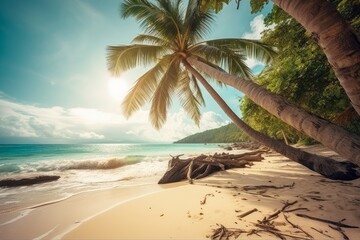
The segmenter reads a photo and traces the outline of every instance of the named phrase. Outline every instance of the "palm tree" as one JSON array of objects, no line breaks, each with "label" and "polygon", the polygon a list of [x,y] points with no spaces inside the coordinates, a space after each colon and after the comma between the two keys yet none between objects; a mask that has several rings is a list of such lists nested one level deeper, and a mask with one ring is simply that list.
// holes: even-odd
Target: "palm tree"
[{"label": "palm tree", "polygon": [[345,20],[336,9],[333,4],[326,0],[290,0],[273,0],[274,3],[290,15],[306,29],[312,35],[324,52],[337,77],[345,91],[357,113],[360,115],[360,37],[349,24]]},{"label": "palm tree", "polygon": [[250,135],[263,144],[270,147],[294,160],[328,177],[346,179],[357,177],[358,173],[354,170],[355,165],[348,163],[341,163],[318,156],[305,153],[256,132],[245,124],[232,112],[200,74],[188,64],[188,56],[195,56],[220,72],[224,71],[215,63],[223,63],[228,69],[230,73],[240,75],[244,77],[250,77],[250,70],[244,63],[244,57],[243,53],[247,53],[266,62],[270,61],[273,50],[270,46],[264,45],[258,41],[238,39],[225,39],[206,41],[201,42],[201,37],[209,30],[213,17],[212,12],[199,12],[196,1],[190,0],[186,10],[181,10],[181,0],[176,1],[158,0],[153,4],[146,0],[127,0],[122,5],[121,12],[123,17],[135,17],[145,29],[147,34],[140,35],[135,38],[132,45],[108,47],[108,57],[109,69],[112,73],[117,74],[142,64],[149,64],[154,63],[155,65],[139,78],[124,100],[123,105],[124,114],[128,117],[147,102],[151,100],[150,121],[156,129],[160,128],[166,120],[167,110],[171,103],[171,97],[174,93],[178,93],[181,102],[190,117],[198,124],[200,120],[200,112],[199,108],[204,102],[197,80],[201,82],[231,118]]},{"label": "palm tree", "polygon": [[[272,114],[293,127],[299,131],[304,133],[348,159],[358,165],[360,165],[360,136],[350,132],[328,121],[308,112],[301,108],[285,100],[280,96],[272,93],[250,81],[243,78],[236,77],[219,71],[216,67],[215,69],[204,60],[195,56],[189,56],[188,60],[192,65],[197,67],[198,69],[221,82],[231,86],[241,91],[257,104]],[[213,6],[221,6],[221,3],[225,0],[211,0],[204,3]],[[357,92],[355,84],[356,81],[349,80],[350,89],[355,93]],[[310,1],[303,1],[299,2],[297,1],[286,1],[283,5],[288,7],[294,2],[298,2],[300,5]],[[283,1],[274,0],[274,1],[279,3]],[[298,9],[293,9],[294,11],[298,11]],[[327,3],[324,4],[329,8]],[[311,1],[315,3],[319,1]],[[358,93],[354,95],[360,96]],[[350,83],[354,83],[355,85],[350,84]]]},{"label": "palm tree", "polygon": [[[345,19],[341,16],[332,3],[326,0],[272,0],[272,2],[291,16],[305,28],[307,32],[311,33],[314,38],[323,50],[339,81],[350,100],[356,112],[360,115],[360,79],[359,75],[360,69],[360,37]],[[200,0],[198,5],[205,9],[212,8],[218,11],[222,8],[223,4],[228,2],[228,0]],[[256,4],[263,4],[267,0],[251,0]],[[240,0],[234,0],[239,4]]]},{"label": "palm tree", "polygon": [[301,164],[309,169],[314,171],[328,178],[336,180],[352,180],[360,177],[360,168],[356,165],[350,162],[339,162],[333,159],[309,153],[290,146],[281,141],[273,139],[266,135],[256,131],[249,126],[238,117],[198,71],[197,72],[186,60],[183,63],[186,69],[199,81],[218,104],[234,123],[246,134],[253,139],[278,152],[292,160]]},{"label": "palm tree", "polygon": [[303,109],[287,101],[279,95],[273,93],[251,81],[227,73],[211,66],[205,62],[201,61],[194,56],[191,56],[186,59],[189,63],[208,75],[223,83],[243,92],[251,100],[272,114],[293,127],[299,131],[304,133],[328,147],[354,163],[360,166],[360,136],[350,132],[326,120],[306,111]]}]

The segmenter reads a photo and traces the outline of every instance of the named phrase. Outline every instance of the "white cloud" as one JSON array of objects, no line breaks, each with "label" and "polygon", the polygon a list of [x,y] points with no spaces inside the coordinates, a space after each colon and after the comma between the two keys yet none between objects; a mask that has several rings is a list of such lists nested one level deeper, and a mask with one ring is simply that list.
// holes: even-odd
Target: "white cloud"
[{"label": "white cloud", "polygon": [[196,126],[187,116],[184,110],[181,109],[177,112],[169,114],[167,122],[160,131],[154,130],[148,121],[148,111],[144,110],[137,111],[128,121],[121,114],[101,111],[96,109],[88,108],[64,108],[59,106],[49,107],[41,107],[25,104],[18,103],[4,98],[0,98],[0,138],[5,139],[10,137],[44,139],[51,143],[54,139],[67,142],[87,140],[96,141],[113,141],[132,142],[136,141],[145,142],[172,142],[192,134],[209,129],[219,127],[227,123],[221,116],[213,112],[205,112],[202,116],[200,127]]},{"label": "white cloud", "polygon": [[[125,134],[136,136],[142,136],[144,140],[148,141],[167,142],[172,142],[180,139],[195,133],[219,127],[224,125],[228,123],[228,121],[224,120],[221,116],[211,111],[203,113],[200,123],[200,126],[195,125],[189,118],[184,110],[181,108],[178,112],[172,113],[168,115],[167,121],[164,125],[161,130],[157,131],[152,128],[149,124],[138,124],[133,128],[125,133]],[[146,118],[148,113],[144,111],[142,114],[146,114]]]},{"label": "white cloud", "polygon": [[261,38],[261,34],[266,28],[265,24],[264,23],[264,16],[261,14],[257,16],[250,22],[250,28],[251,28],[250,32],[248,32],[244,33],[243,38],[250,39],[259,39]]}]

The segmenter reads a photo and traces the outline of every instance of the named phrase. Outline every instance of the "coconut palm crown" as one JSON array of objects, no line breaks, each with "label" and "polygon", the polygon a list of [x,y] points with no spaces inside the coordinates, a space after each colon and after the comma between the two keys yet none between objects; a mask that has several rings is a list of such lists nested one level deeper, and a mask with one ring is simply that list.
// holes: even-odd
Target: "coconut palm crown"
[{"label": "coconut palm crown", "polygon": [[272,47],[255,40],[227,38],[227,39],[206,40],[202,39],[209,31],[214,19],[214,13],[210,11],[200,11],[196,0],[189,0],[188,5],[184,7],[181,0],[157,0],[153,2],[145,0],[126,0],[121,6],[121,14],[123,18],[133,17],[139,22],[145,33],[134,38],[131,45],[109,46],[107,59],[110,72],[116,75],[141,65],[146,66],[152,65],[150,69],[137,79],[134,85],[125,98],[122,104],[124,115],[129,117],[143,106],[146,102],[151,101],[150,115],[150,121],[155,128],[159,129],[165,123],[168,109],[171,104],[173,95],[177,95],[184,109],[197,125],[200,120],[200,107],[205,103],[198,84],[194,76],[186,70],[183,64],[187,57],[192,57],[222,71],[226,70],[231,74],[251,79],[251,72],[245,62],[247,56],[269,64],[275,53]]}]

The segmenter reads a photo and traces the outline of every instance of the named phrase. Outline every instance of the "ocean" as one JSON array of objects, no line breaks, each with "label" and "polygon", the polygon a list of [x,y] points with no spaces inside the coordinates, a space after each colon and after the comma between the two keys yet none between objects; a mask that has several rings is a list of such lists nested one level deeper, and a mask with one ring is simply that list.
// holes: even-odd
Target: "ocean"
[{"label": "ocean", "polygon": [[153,184],[157,182],[167,169],[167,162],[171,159],[170,155],[174,156],[184,154],[184,157],[204,153],[211,153],[223,151],[217,144],[173,144],[2,144],[0,148],[0,179],[14,178],[19,179],[44,175],[56,175],[61,177],[56,181],[26,186],[7,188],[0,188],[0,212],[5,212],[20,208],[28,207],[53,201],[61,200],[82,192],[119,187],[125,187],[138,185]]}]

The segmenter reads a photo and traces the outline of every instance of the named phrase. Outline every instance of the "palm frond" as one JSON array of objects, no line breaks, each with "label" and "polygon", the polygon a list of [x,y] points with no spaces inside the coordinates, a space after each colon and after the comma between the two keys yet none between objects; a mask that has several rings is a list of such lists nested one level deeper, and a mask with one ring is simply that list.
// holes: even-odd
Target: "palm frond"
[{"label": "palm frond", "polygon": [[150,100],[155,91],[167,65],[169,64],[170,57],[167,55],[160,60],[154,67],[147,71],[147,72],[137,79],[134,85],[124,99],[122,103],[122,107],[124,116],[128,118],[136,111],[140,109],[146,102]]},{"label": "palm frond", "polygon": [[264,63],[265,64],[269,64],[277,54],[276,50],[271,46],[260,41],[261,40],[243,39],[239,38],[235,39],[228,38],[230,39],[221,39],[205,41],[203,44],[214,46],[223,46],[228,48],[237,53],[243,54],[250,58],[253,58]]},{"label": "palm frond", "polygon": [[206,61],[222,67],[222,68],[227,69],[230,74],[237,75],[250,79],[252,77],[250,68],[245,64],[246,58],[241,54],[239,54],[224,45],[213,45],[199,44],[201,45],[196,45],[191,48],[192,53],[198,55],[202,56]]},{"label": "palm frond", "polygon": [[194,76],[193,77],[192,75],[191,80],[190,86],[192,90],[194,95],[201,106],[205,106],[206,105],[200,88],[198,84],[198,82]]},{"label": "palm frond", "polygon": [[[145,29],[146,32],[155,35],[163,37],[165,39],[175,39],[179,34],[180,18],[178,18],[179,14],[175,15],[174,9],[177,9],[170,3],[166,3],[171,1],[164,1],[158,0],[157,3],[158,5],[153,4],[148,1],[144,0],[126,0],[121,6],[121,15],[125,18],[132,16],[136,18],[140,22],[140,26]],[[168,12],[169,8],[172,11]]]},{"label": "palm frond", "polygon": [[189,72],[183,71],[179,80],[178,93],[180,102],[190,118],[195,122],[195,124],[199,125],[200,121],[201,114],[200,111],[200,107],[204,101],[202,100],[204,100],[198,87],[197,83],[195,81],[197,89],[195,89],[196,92],[194,93],[191,86],[193,82],[192,77],[191,79],[188,73]]},{"label": "palm frond", "polygon": [[168,47],[170,44],[168,41],[161,38],[153,35],[141,34],[137,36],[132,40],[133,45],[134,44],[150,44],[158,46]]},{"label": "palm frond", "polygon": [[113,74],[117,75],[126,70],[136,67],[140,65],[146,65],[151,64],[157,61],[159,57],[167,50],[162,46],[147,45],[133,44],[135,45],[119,46],[108,46],[107,51],[108,53],[107,58],[108,68]]},{"label": "palm frond", "polygon": [[211,25],[214,21],[214,12],[210,11],[211,10],[205,11],[199,11],[197,0],[189,0],[188,6],[186,10],[184,25],[185,30],[186,28],[186,33],[189,38],[190,42],[194,43],[199,41],[203,39],[203,37],[211,31]]},{"label": "palm frond", "polygon": [[170,105],[172,101],[171,96],[174,92],[177,86],[179,73],[179,58],[172,58],[171,62],[167,65],[167,69],[164,69],[164,73],[153,95],[151,102],[151,106],[149,114],[151,124],[157,129],[160,129],[166,121],[167,117],[167,110]]}]

